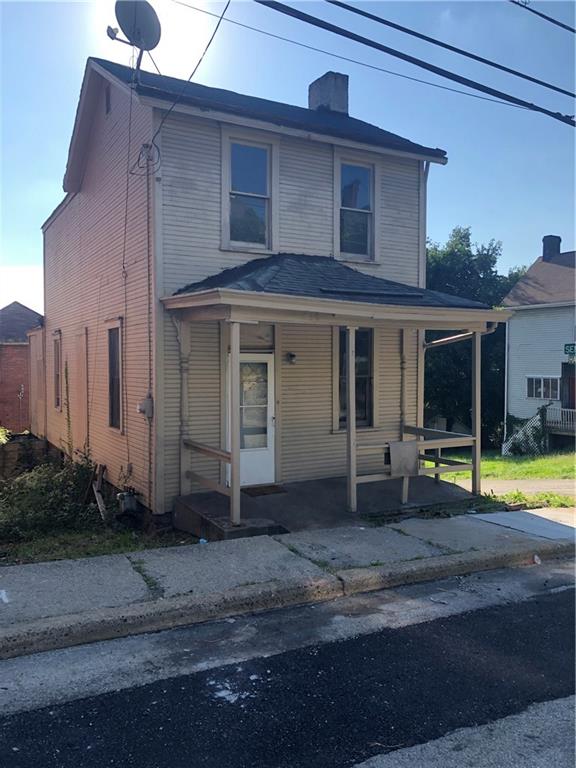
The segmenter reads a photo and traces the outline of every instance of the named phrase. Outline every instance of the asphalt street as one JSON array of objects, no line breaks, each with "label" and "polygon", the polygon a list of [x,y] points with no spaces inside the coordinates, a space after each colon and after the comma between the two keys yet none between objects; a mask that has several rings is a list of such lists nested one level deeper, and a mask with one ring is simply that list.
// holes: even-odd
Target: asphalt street
[{"label": "asphalt street", "polygon": [[[251,768],[337,768],[356,765],[375,756],[392,755],[441,738],[459,729],[475,728],[524,712],[532,705],[564,698],[574,693],[574,590],[561,588],[525,599],[403,626],[385,628],[333,642],[323,642],[172,677],[142,685],[6,715],[0,721],[0,765],[7,768],[103,766]],[[39,654],[37,658],[49,662],[54,656]]]}]

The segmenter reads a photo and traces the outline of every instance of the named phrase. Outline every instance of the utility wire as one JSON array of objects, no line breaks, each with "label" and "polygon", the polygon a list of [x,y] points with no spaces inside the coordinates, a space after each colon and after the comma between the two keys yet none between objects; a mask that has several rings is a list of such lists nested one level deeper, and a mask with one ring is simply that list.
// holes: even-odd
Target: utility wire
[{"label": "utility wire", "polygon": [[513,4],[536,15],[541,18],[557,26],[567,30],[573,33],[576,33],[576,29],[558,20],[532,8],[525,2],[520,2],[520,0],[508,0]]},{"label": "utility wire", "polygon": [[151,143],[153,145],[165,122],[168,117],[180,101],[184,94],[188,83],[192,80],[203,60],[215,37],[227,11],[230,4],[231,0],[228,0],[209,39],[202,53],[190,75],[183,86],[180,92],[169,108],[165,113],[156,130],[152,138]]},{"label": "utility wire", "polygon": [[[334,58],[397,77],[461,95],[490,102],[512,108],[523,109],[527,108],[501,100],[454,88],[423,79],[411,76],[381,67],[304,43],[226,17],[224,21],[228,23],[302,48],[329,56]],[[172,2],[195,11],[217,18],[220,15],[179,0],[172,0]]]},{"label": "utility wire", "polygon": [[573,116],[564,115],[523,100],[511,95],[439,67],[394,49],[308,14],[280,3],[275,0],[253,0],[258,4],[316,27],[325,30],[383,52],[473,89],[546,115],[566,124],[576,127]]},{"label": "utility wire", "polygon": [[557,86],[488,59],[473,53],[428,36],[419,32],[363,10],[340,0],[324,0],[330,4],[342,8],[350,12],[405,33],[445,49],[513,75],[570,97],[576,98],[576,94]]}]

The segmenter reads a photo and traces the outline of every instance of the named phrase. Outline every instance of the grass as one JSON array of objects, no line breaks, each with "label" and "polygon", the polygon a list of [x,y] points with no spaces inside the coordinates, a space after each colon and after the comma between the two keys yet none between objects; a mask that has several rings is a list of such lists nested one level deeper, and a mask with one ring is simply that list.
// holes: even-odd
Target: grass
[{"label": "grass", "polygon": [[528,509],[533,509],[543,507],[547,507],[570,508],[575,506],[575,501],[574,497],[550,492],[541,492],[533,494],[526,494],[520,491],[516,490],[495,497],[509,504],[522,504]]},{"label": "grass", "polygon": [[50,535],[36,537],[30,541],[0,543],[0,565],[6,565],[65,559],[71,559],[103,555],[135,552],[153,548],[176,546],[195,543],[197,539],[189,534],[176,531],[151,534],[129,530],[117,531],[103,529],[82,532],[64,531]]},{"label": "grass", "polygon": [[[549,454],[545,456],[501,456],[497,451],[487,451],[482,453],[482,479],[491,479],[513,480],[520,479],[571,479],[575,477],[575,464],[576,454],[572,452]],[[446,453],[447,458],[465,461],[470,461],[470,455],[463,453]],[[466,475],[459,473],[448,472],[441,476],[443,480],[453,481]]]}]

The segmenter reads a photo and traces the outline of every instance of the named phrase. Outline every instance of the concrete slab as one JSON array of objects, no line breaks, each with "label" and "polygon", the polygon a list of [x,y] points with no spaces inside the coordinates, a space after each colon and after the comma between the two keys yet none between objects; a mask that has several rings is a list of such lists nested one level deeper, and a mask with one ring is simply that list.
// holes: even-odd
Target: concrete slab
[{"label": "concrete slab", "polygon": [[499,525],[511,529],[550,539],[557,540],[565,539],[574,540],[575,536],[575,525],[574,512],[570,510],[565,510],[565,515],[555,513],[551,511],[550,518],[545,514],[546,510],[535,510],[499,512],[475,515],[475,519],[480,519],[488,523]]},{"label": "concrete slab", "polygon": [[278,581],[284,584],[299,584],[312,583],[332,578],[314,564],[299,557],[269,536],[260,536],[252,538],[213,542],[203,545],[196,545],[167,549],[150,550],[138,553],[138,563],[148,577],[155,581],[166,597],[191,593],[196,595],[211,594],[225,594],[234,588]]},{"label": "concrete slab", "polygon": [[438,547],[448,552],[464,552],[472,550],[491,550],[516,544],[525,544],[542,540],[538,537],[527,533],[522,533],[488,523],[481,520],[476,516],[463,515],[444,519],[426,519],[410,518],[401,522],[389,525],[394,529]]},{"label": "concrete slab", "polygon": [[0,567],[0,626],[6,626],[42,618],[72,614],[84,611],[121,606],[149,599],[150,592],[142,577],[136,572],[126,557],[113,555],[75,560],[70,560],[18,566]]},{"label": "concrete slab", "polygon": [[292,548],[305,557],[318,563],[322,566],[340,569],[379,565],[428,557],[443,554],[441,549],[386,527],[377,528],[367,527],[344,527],[342,528],[314,530],[277,536],[276,540],[288,547]]}]

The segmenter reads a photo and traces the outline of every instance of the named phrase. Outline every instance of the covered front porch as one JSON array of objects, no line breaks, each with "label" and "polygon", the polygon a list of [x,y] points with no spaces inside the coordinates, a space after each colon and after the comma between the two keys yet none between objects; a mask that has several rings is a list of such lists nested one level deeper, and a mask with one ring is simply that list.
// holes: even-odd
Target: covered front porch
[{"label": "covered front porch", "polygon": [[[317,527],[406,507],[421,507],[462,498],[465,492],[441,481],[443,472],[470,471],[473,495],[480,492],[480,365],[482,336],[494,329],[504,314],[467,301],[368,276],[326,257],[321,259],[322,272],[300,278],[289,257],[271,257],[233,268],[163,300],[177,327],[181,366],[180,493],[175,505],[175,525],[191,529],[184,518],[203,518],[206,532],[215,518],[227,536],[295,530],[302,525]],[[471,434],[448,433],[423,428],[424,355],[447,343],[472,344]],[[194,398],[195,416],[191,412],[190,391],[201,367],[192,363],[195,330],[204,324],[218,325],[212,356],[220,361],[221,407],[211,434],[219,436],[211,441],[200,439],[196,427],[202,397]],[[373,408],[381,414],[369,425],[356,423],[365,383],[359,375],[357,348],[358,331],[368,329],[373,333],[375,354],[380,356],[372,374],[379,399]],[[247,328],[251,337],[264,326],[275,329],[272,349],[248,355],[242,341]],[[295,459],[281,461],[288,442],[292,457],[300,451],[314,466],[309,481],[297,482],[307,475]],[[472,459],[467,463],[444,457],[441,452],[470,447]],[[330,362],[332,374],[314,378],[316,357]],[[276,281],[282,270],[290,272],[276,285],[261,279],[258,270],[272,273]],[[446,332],[432,342],[425,341],[425,330]],[[287,338],[305,344],[306,354],[301,357]],[[294,411],[292,394],[297,392],[301,410]],[[259,381],[248,379],[258,365]],[[302,257],[309,262],[319,267],[316,257]],[[315,407],[308,407],[307,387]],[[207,462],[220,469],[206,471]],[[343,351],[340,357],[333,350],[339,346]]]}]

